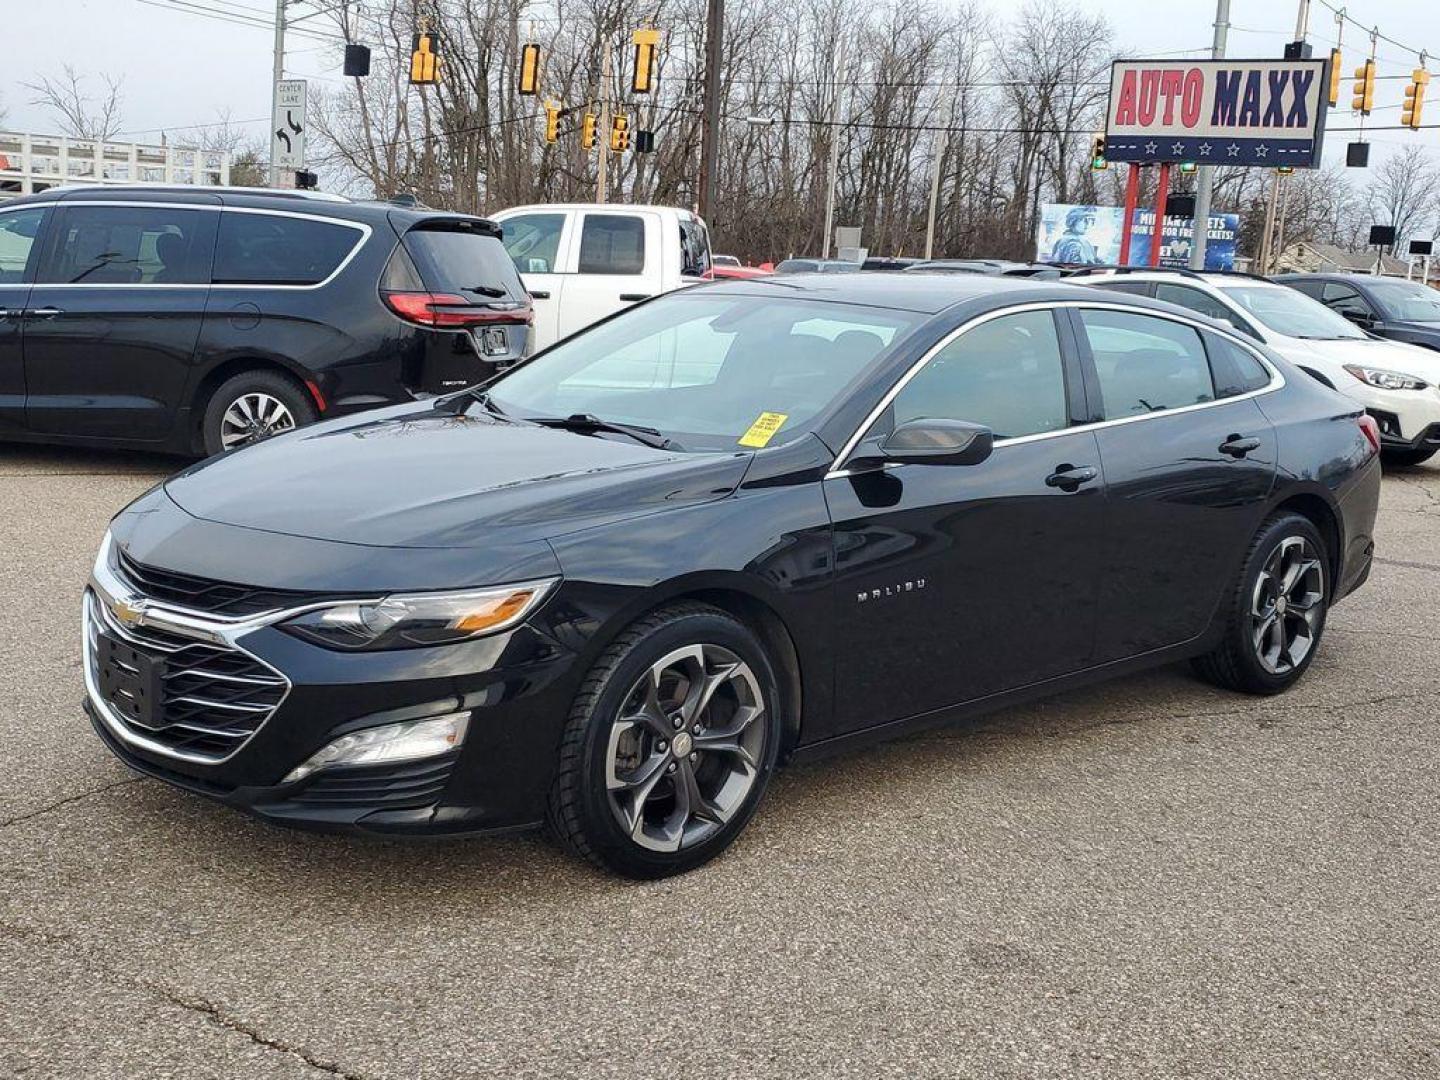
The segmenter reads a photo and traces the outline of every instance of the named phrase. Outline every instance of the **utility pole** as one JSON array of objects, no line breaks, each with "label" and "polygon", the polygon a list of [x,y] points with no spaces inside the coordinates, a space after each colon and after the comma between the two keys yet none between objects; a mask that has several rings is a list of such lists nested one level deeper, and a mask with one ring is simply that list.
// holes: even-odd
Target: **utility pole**
[{"label": "utility pole", "polygon": [[607,40],[604,44],[600,98],[599,132],[596,140],[598,155],[596,202],[602,204],[608,201],[607,194],[608,170],[612,121],[610,113],[610,86],[612,78],[612,44]]},{"label": "utility pole", "polygon": [[[272,86],[272,118],[278,111],[278,87],[284,76],[284,42],[286,26],[286,7],[289,0],[276,0]],[[272,161],[270,165],[270,187],[279,187],[281,169]],[[272,147],[274,137],[272,132]]]},{"label": "utility pole", "polygon": [[721,114],[721,67],[724,15],[724,0],[708,0],[707,13],[705,79],[705,101],[702,116],[702,137],[700,171],[697,196],[698,215],[709,224],[715,199],[718,179],[718,154]]},{"label": "utility pole", "polygon": [[[1214,179],[1214,166],[1202,165],[1198,169],[1195,210],[1189,268],[1198,271],[1204,271],[1208,240],[1209,220],[1212,202]],[[1217,0],[1212,47],[1212,59],[1220,59],[1225,56],[1230,22],[1230,0]]]},{"label": "utility pole", "polygon": [[1273,176],[1261,239],[1258,273],[1263,276],[1270,273],[1269,265],[1271,260],[1273,235],[1278,204],[1279,190],[1284,176],[1277,171]]},{"label": "utility pole", "polygon": [[841,79],[844,68],[845,40],[842,30],[837,46],[834,67],[834,99],[832,106],[830,160],[829,164],[824,234],[822,245],[822,259],[829,259],[833,232],[835,201],[838,171],[840,143],[845,116],[842,107],[842,95],[844,91],[841,84]]},{"label": "utility pole", "polygon": [[932,173],[924,256],[927,261],[932,258],[939,195],[944,157],[947,151],[949,130],[952,120],[954,104],[954,94],[947,101],[941,130],[937,133],[934,165]]}]

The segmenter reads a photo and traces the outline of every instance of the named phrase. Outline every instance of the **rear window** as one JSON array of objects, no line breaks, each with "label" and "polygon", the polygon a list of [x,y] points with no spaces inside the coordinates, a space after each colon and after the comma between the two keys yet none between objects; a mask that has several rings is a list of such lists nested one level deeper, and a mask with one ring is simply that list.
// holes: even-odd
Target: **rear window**
[{"label": "rear window", "polygon": [[499,238],[466,222],[459,222],[415,227],[405,234],[404,244],[427,288],[432,292],[461,293],[476,302],[492,299],[522,300],[527,294],[513,263]]},{"label": "rear window", "polygon": [[222,213],[212,281],[217,285],[237,284],[311,285],[323,282],[337,270],[363,238],[359,228],[305,218],[259,213],[246,213],[227,210]]}]

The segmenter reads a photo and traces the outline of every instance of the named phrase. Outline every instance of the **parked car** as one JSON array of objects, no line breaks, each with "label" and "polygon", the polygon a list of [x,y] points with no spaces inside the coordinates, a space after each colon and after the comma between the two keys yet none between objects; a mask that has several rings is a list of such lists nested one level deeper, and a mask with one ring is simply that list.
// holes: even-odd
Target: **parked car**
[{"label": "parked car", "polygon": [[1367,274],[1278,274],[1274,279],[1319,301],[1364,330],[1378,336],[1440,351],[1440,291],[1420,282],[1368,275]]},{"label": "parked car", "polygon": [[1378,431],[1361,408],[1229,327],[1138,297],[1015,280],[892,274],[723,283],[671,293],[569,338],[479,389],[287,433],[173,477],[114,518],[84,595],[87,707],[102,740],[131,768],[280,823],[385,833],[444,832],[548,823],[570,849],[625,875],[653,877],[691,869],[723,851],[754,813],[778,760],[817,756],[1144,667],[1193,657],[1201,676],[1228,688],[1269,695],[1292,687],[1316,656],[1328,610],[1368,576],[1379,492]]},{"label": "parked car", "polygon": [[782,274],[814,272],[819,273],[844,273],[859,272],[860,263],[834,259],[824,259],[803,257],[783,260],[774,266],[774,273]]},{"label": "parked car", "polygon": [[733,268],[740,268],[744,265],[738,257],[732,255],[712,254],[712,266],[716,268],[722,267]]},{"label": "parked car", "polygon": [[212,454],[309,422],[461,388],[526,355],[529,343],[530,302],[499,241],[499,228],[479,218],[296,192],[138,186],[56,189],[0,205],[0,438]]},{"label": "parked car", "polygon": [[1293,289],[1252,275],[1158,270],[1123,272],[1104,270],[1072,274],[1067,281],[1164,300],[1228,323],[1241,333],[1274,349],[1314,378],[1364,405],[1380,426],[1385,463],[1402,467],[1420,464],[1440,450],[1440,357],[1414,346],[1378,339],[1351,324],[1331,309]]},{"label": "parked car", "polygon": [[899,271],[904,270],[920,261],[914,258],[902,257],[880,257],[867,257],[860,265],[860,269],[867,272],[880,271]]},{"label": "parked car", "polygon": [[752,278],[769,276],[774,271],[762,269],[758,267],[748,267],[721,265],[717,264],[712,269],[709,276],[713,279],[743,280]]},{"label": "parked car", "polygon": [[706,280],[712,266],[709,235],[703,220],[688,211],[664,206],[604,204],[539,204],[505,209],[492,216],[503,227],[505,246],[528,289],[534,305],[534,349],[539,350],[638,301]]}]

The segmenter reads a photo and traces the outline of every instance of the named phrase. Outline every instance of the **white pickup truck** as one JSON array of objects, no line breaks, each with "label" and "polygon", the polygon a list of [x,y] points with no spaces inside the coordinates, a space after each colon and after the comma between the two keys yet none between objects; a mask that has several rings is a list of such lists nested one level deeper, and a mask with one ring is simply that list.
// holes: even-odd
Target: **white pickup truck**
[{"label": "white pickup truck", "polygon": [[486,216],[503,226],[504,244],[533,299],[534,321],[531,350],[536,351],[637,301],[701,281],[712,268],[708,229],[700,218],[686,210],[661,206],[614,204],[539,204],[509,208]]}]

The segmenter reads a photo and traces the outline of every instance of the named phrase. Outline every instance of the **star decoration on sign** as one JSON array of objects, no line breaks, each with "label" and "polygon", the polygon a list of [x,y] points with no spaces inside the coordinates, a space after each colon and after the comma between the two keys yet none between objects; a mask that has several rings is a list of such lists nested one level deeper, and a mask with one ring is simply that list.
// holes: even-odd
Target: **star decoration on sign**
[{"label": "star decoration on sign", "polygon": [[1227,147],[1228,155],[1231,157],[1238,157],[1239,155],[1240,148],[1238,144],[1232,143]]},{"label": "star decoration on sign", "polygon": [[1257,146],[1255,150],[1256,155],[1261,158],[1265,158],[1268,153],[1268,149],[1267,145],[1262,143]]},{"label": "star decoration on sign", "polygon": [[1213,146],[1207,142],[1200,144],[1198,148],[1201,156],[1209,156]]},{"label": "star decoration on sign", "polygon": [[1185,148],[1183,142],[1178,141],[1172,145],[1172,153],[1176,155],[1177,157],[1183,155]]},{"label": "star decoration on sign", "polygon": [[1156,143],[1152,140],[1145,145],[1146,154],[1153,156],[1158,148]]}]

